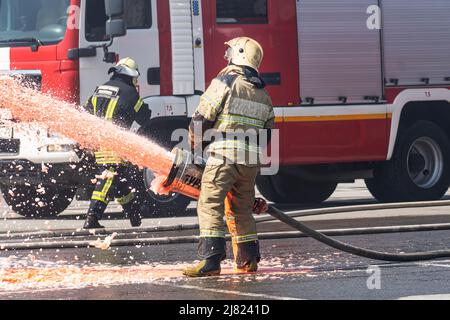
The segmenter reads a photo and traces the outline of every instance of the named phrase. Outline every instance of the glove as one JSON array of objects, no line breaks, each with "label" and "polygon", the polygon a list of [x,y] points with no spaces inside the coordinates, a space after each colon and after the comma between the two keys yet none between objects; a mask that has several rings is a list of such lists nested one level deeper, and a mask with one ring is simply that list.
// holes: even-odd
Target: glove
[{"label": "glove", "polygon": [[257,215],[262,214],[268,211],[268,205],[266,201],[264,199],[260,198],[256,198],[254,204],[253,209],[253,213]]}]

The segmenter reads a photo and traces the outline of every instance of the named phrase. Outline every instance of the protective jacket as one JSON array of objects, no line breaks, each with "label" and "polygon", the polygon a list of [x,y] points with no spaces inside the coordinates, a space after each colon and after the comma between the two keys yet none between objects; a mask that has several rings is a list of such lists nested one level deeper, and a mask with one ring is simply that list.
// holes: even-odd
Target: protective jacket
[{"label": "protective jacket", "polygon": [[[237,163],[250,165],[249,159],[260,158],[259,140],[261,131],[265,129],[273,129],[275,117],[271,99],[265,89],[265,83],[255,70],[251,68],[231,65],[224,69],[212,82],[206,92],[202,95],[200,103],[193,117],[190,127],[190,138],[192,147],[198,148],[200,143],[204,141],[204,134],[208,129],[213,129],[212,134],[214,138],[208,149],[209,155],[223,157]],[[245,151],[245,161],[237,157],[238,151]]]},{"label": "protective jacket", "polygon": [[[115,124],[125,129],[130,129],[134,122],[142,125],[151,118],[151,112],[147,104],[145,104],[132,82],[132,78],[116,74],[107,82],[97,88],[93,96],[87,102],[84,107],[88,112],[101,118],[112,121]],[[117,164],[121,162],[121,159],[115,156],[111,151],[100,150],[95,153],[97,164]]]}]

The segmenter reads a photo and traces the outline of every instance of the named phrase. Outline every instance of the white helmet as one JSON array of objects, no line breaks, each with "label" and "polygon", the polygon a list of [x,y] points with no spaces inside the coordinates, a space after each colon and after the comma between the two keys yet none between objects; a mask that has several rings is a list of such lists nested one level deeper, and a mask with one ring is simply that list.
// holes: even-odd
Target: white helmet
[{"label": "white helmet", "polygon": [[240,37],[231,40],[225,43],[228,47],[225,55],[225,59],[230,62],[236,65],[241,66],[247,66],[252,68],[258,71],[264,56],[263,50],[260,44],[256,41],[250,38],[246,37]]},{"label": "white helmet", "polygon": [[122,59],[113,67],[109,69],[108,73],[110,73],[114,72],[118,74],[126,75],[137,79],[140,75],[139,68],[136,62],[132,59],[128,57],[123,59]]}]

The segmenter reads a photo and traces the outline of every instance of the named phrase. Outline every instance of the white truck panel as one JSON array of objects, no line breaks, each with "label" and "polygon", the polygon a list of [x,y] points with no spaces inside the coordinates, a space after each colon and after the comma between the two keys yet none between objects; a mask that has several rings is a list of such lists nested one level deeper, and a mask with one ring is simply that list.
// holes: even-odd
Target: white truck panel
[{"label": "white truck panel", "polygon": [[10,48],[0,48],[0,71],[6,71],[10,70]]},{"label": "white truck panel", "polygon": [[[152,26],[148,29],[135,29],[127,30],[127,36],[116,38],[109,51],[119,53],[121,58],[128,57],[134,58],[138,64],[141,72],[141,76],[139,80],[140,90],[141,97],[160,95],[160,85],[149,85],[147,81],[147,70],[150,68],[160,68],[159,43],[158,21],[156,0],[151,1],[152,19]],[[81,104],[85,103],[97,86],[107,81],[110,76],[106,73],[112,65],[103,62],[103,50],[98,48],[96,57],[88,57],[80,58],[80,100]],[[90,47],[89,46],[102,44],[105,42],[89,42],[86,38],[86,15],[84,12],[87,6],[87,0],[81,0],[81,12],[83,12],[80,19],[80,48]]]},{"label": "white truck panel", "polygon": [[[193,0],[193,6],[198,6],[198,12],[195,12],[195,9],[192,10],[192,24],[193,36],[194,56],[195,78],[195,90],[203,92],[205,91],[205,71],[204,48],[203,23],[202,14],[202,4],[201,0]],[[200,44],[196,43],[200,41]]]},{"label": "white truck panel", "polygon": [[147,103],[152,111],[152,118],[168,117],[181,116],[187,116],[186,101],[185,97],[177,97],[169,96],[167,97],[149,97],[144,99],[145,103]]},{"label": "white truck panel", "polygon": [[194,58],[191,11],[191,0],[170,0],[171,35],[172,53],[172,64],[173,68],[172,72],[173,80],[173,95],[190,95],[194,93]]},{"label": "white truck panel", "polygon": [[188,117],[191,117],[194,113],[198,106],[200,102],[200,96],[198,95],[193,95],[195,96],[190,96],[186,98],[187,109],[187,113]]},{"label": "white truck panel", "polygon": [[428,78],[431,85],[450,83],[450,69],[450,40],[450,0],[382,0],[384,54],[386,79],[388,85],[395,85],[390,79],[397,79],[399,85],[423,85],[427,83],[423,80]]}]

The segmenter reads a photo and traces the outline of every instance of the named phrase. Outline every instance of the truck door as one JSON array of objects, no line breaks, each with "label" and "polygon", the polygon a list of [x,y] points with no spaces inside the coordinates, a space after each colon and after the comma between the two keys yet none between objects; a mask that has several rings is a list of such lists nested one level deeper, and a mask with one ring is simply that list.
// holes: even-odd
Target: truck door
[{"label": "truck door", "polygon": [[268,90],[276,106],[283,106],[299,103],[298,81],[298,63],[296,17],[295,12],[295,0],[211,0],[202,2],[204,17],[206,83],[208,84],[226,64],[224,58],[225,48],[224,43],[233,38],[243,36],[251,37],[261,43],[265,53],[264,60],[260,70],[268,85]]},{"label": "truck door", "polygon": [[[158,75],[160,66],[159,51],[159,42],[156,0],[126,0],[126,18],[128,29],[126,37],[116,38],[113,45],[110,50],[119,54],[121,59],[128,56],[136,60],[139,66],[141,74],[139,81],[139,88],[141,96],[145,97],[160,94],[160,87]],[[80,48],[83,48],[104,43],[108,40],[105,34],[105,23],[107,19],[105,12],[104,0],[82,0],[81,5],[80,36]],[[104,82],[109,78],[107,72],[111,65],[103,62],[103,50],[98,48],[96,57],[88,57],[80,58],[80,97],[81,103],[84,103],[92,93],[96,86]]]}]

